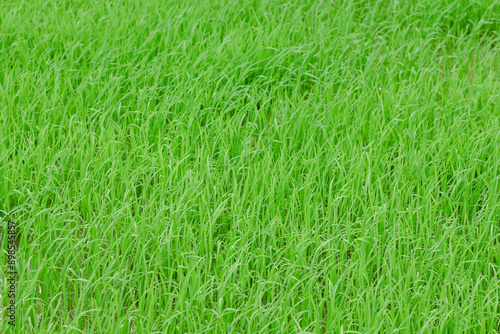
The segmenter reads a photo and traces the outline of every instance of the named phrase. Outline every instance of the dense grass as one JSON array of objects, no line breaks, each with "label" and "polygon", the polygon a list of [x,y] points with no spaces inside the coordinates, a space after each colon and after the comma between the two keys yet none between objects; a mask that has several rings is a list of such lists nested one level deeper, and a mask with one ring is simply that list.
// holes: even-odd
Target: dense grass
[{"label": "dense grass", "polygon": [[[499,333],[500,319],[500,1],[170,1],[15,1],[0,3],[0,195],[2,251],[6,251],[7,219],[17,222],[19,235],[16,333]],[[7,284],[3,279],[1,308],[9,302],[5,295]],[[3,320],[0,331],[7,333],[12,329]]]}]

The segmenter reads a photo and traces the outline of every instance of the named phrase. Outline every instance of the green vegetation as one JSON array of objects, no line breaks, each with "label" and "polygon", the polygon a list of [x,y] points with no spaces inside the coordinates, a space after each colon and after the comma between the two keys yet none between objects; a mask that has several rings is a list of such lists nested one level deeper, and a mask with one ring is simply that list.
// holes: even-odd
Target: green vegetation
[{"label": "green vegetation", "polygon": [[499,333],[500,318],[500,1],[403,0],[301,1],[280,0],[226,1],[6,1],[0,3],[0,210],[2,238],[1,273],[6,273],[7,220],[16,222],[19,235],[16,328],[9,327],[5,319],[7,281],[1,281],[2,333]]}]

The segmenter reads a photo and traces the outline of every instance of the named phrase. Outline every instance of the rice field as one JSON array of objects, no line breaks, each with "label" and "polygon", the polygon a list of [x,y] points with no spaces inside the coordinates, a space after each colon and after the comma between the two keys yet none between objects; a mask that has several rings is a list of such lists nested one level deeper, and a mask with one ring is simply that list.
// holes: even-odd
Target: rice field
[{"label": "rice field", "polygon": [[[500,0],[352,0],[340,1],[268,0],[228,1],[90,0],[6,0],[0,3],[0,255],[0,333],[499,333],[500,324]],[[16,326],[8,325],[8,222],[16,223]]]}]

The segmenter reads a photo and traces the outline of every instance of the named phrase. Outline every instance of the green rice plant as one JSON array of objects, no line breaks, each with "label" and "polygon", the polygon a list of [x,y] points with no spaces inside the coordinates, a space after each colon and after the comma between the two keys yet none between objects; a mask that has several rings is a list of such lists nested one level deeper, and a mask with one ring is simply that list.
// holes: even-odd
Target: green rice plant
[{"label": "green rice plant", "polygon": [[[386,0],[312,1],[299,0],[201,1],[5,0],[0,5],[0,194],[1,266],[0,333],[498,333],[500,329],[500,4],[499,0],[413,1]],[[9,220],[17,224],[16,326],[7,324],[7,230]]]}]

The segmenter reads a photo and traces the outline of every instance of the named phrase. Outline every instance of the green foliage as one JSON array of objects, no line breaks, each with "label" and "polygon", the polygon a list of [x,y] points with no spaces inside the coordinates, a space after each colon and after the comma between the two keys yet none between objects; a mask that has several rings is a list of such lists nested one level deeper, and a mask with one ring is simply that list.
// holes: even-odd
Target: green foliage
[{"label": "green foliage", "polygon": [[[19,229],[17,323],[13,333],[495,333],[499,332],[500,191],[500,1],[305,1],[273,0],[251,1],[4,1],[0,6],[0,202],[2,249],[6,249],[8,219],[15,221]],[[8,333],[9,327],[3,320],[0,331]]]}]

